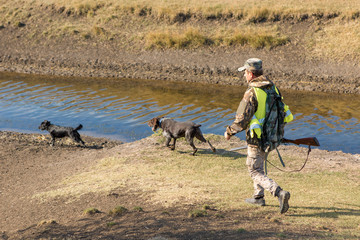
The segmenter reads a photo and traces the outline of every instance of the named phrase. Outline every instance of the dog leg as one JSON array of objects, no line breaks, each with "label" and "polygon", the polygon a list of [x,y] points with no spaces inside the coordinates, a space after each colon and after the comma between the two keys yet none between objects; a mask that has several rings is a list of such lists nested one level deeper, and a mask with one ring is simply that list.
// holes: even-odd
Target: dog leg
[{"label": "dog leg", "polygon": [[85,142],[79,137],[78,138],[77,137],[75,141],[82,144],[84,146],[85,146]]},{"label": "dog leg", "polygon": [[84,147],[85,145],[85,144],[83,140],[81,138],[79,133],[78,132],[74,132],[72,136],[71,137],[72,139],[78,143],[81,143]]},{"label": "dog leg", "polygon": [[173,138],[173,145],[171,146],[171,150],[175,150],[176,140],[176,138]]},{"label": "dog leg", "polygon": [[189,135],[191,134],[186,134],[185,137],[187,141],[193,149],[193,151],[192,155],[195,156],[195,154],[197,151],[197,149],[194,144],[193,140],[193,136]]},{"label": "dog leg", "polygon": [[200,129],[201,128],[196,128],[195,137],[202,142],[204,142],[204,143],[208,141],[204,138],[204,137]]},{"label": "dog leg", "polygon": [[165,146],[168,147],[170,146],[171,137],[166,137],[166,139]]},{"label": "dog leg", "polygon": [[197,128],[195,135],[196,138],[202,142],[206,143],[204,142],[208,143],[208,144],[213,152],[216,152],[216,150],[211,144],[208,140],[205,139],[200,129],[201,128]]},{"label": "dog leg", "polygon": [[216,152],[216,148],[214,148],[208,140],[206,142],[208,143],[210,147],[213,152]]},{"label": "dog leg", "polygon": [[56,137],[52,136],[51,135],[52,139],[50,143],[50,146],[54,146],[55,144],[55,138]]}]

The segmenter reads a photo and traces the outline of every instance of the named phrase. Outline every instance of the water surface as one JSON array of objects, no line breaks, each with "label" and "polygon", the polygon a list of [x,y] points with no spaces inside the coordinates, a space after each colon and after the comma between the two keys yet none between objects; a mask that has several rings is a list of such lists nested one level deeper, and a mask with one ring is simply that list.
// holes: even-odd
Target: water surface
[{"label": "water surface", "polygon": [[[128,142],[140,139],[151,135],[153,131],[145,124],[148,120],[156,116],[166,116],[181,121],[189,120],[202,124],[202,132],[223,135],[226,125],[231,124],[234,119],[235,112],[245,90],[243,87],[209,85],[185,83],[168,83],[161,81],[137,80],[132,79],[70,78],[17,74],[0,72],[0,130],[9,130],[33,133],[40,133],[38,126],[44,120],[48,120],[56,124],[66,126],[77,126],[80,122],[84,127],[80,133],[92,136],[108,137]],[[295,116],[295,120],[287,125],[285,137],[293,139],[305,137],[316,136],[321,144],[321,149],[334,150],[339,150],[350,153],[360,153],[360,133],[359,114],[360,97],[356,95],[328,94],[320,93],[287,91],[281,91],[286,102]],[[239,137],[245,140],[245,134],[240,132]]]}]

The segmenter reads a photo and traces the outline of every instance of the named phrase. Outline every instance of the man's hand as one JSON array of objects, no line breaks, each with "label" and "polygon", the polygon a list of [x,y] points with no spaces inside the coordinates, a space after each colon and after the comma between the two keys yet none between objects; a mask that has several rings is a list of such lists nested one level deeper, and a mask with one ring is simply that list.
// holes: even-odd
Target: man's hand
[{"label": "man's hand", "polygon": [[224,136],[226,140],[229,140],[231,137],[232,136],[228,134],[227,131],[225,131]]}]

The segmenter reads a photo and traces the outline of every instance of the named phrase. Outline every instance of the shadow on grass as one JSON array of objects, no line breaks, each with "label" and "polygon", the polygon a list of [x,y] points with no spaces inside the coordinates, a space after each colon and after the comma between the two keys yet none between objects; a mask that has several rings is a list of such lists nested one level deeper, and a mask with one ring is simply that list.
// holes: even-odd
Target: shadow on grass
[{"label": "shadow on grass", "polygon": [[340,216],[360,216],[360,206],[354,205],[349,205],[352,206],[356,207],[359,209],[351,208],[347,208],[327,207],[329,208],[323,207],[308,207],[294,206],[290,206],[290,208],[295,209],[304,210],[302,209],[310,210],[314,211],[314,213],[300,214],[291,214],[288,216],[299,217],[312,217],[333,218],[337,218]]},{"label": "shadow on grass", "polygon": [[99,150],[99,149],[103,149],[104,147],[103,146],[93,145],[87,145],[82,148],[92,149]]},{"label": "shadow on grass", "polygon": [[188,210],[177,210],[167,209],[166,214],[161,210],[138,212],[134,212],[130,211],[123,215],[114,217],[108,215],[100,214],[93,217],[87,217],[69,222],[65,225],[59,223],[41,226],[32,226],[21,231],[15,232],[13,236],[5,236],[10,238],[13,237],[21,239],[65,239],[70,237],[76,239],[162,239],[166,240],[175,239],[206,239],[221,240],[225,239],[229,240],[248,239],[310,239],[319,237],[321,232],[305,230],[300,230],[297,228],[287,228],[286,231],[282,231],[276,222],[271,228],[262,226],[263,219],[249,217],[242,211],[233,211],[226,213],[220,218],[215,215],[219,213],[210,211],[208,215],[200,217],[188,217]]},{"label": "shadow on grass", "polygon": [[[214,155],[214,156],[218,155],[222,157],[237,159],[240,158],[245,157],[248,155],[232,151],[229,151],[225,149],[216,149],[216,152],[212,152],[212,150],[208,149],[202,149],[198,148],[198,150],[195,155],[196,158],[196,156],[207,155]],[[189,151],[174,150],[181,154],[185,154],[192,155],[192,151],[190,148]]]}]

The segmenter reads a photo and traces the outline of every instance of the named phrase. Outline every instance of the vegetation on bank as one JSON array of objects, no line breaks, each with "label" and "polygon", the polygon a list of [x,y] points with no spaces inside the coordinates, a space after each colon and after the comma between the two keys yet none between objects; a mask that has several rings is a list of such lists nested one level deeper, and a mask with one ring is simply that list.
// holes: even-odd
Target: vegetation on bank
[{"label": "vegetation on bank", "polygon": [[190,48],[194,48],[208,46],[243,46],[247,45],[256,49],[267,48],[271,48],[286,44],[290,39],[287,37],[277,36],[272,33],[268,33],[260,31],[257,28],[255,32],[247,31],[242,31],[218,34],[212,36],[208,36],[200,32],[199,29],[190,28],[174,33],[175,32],[164,31],[149,33],[146,37],[146,44],[148,48],[175,48],[179,49]]},{"label": "vegetation on bank", "polygon": [[[119,1],[113,0],[102,1],[88,0],[64,0],[60,1],[50,0],[16,0],[12,1],[0,0],[0,31],[9,28],[15,28],[26,33],[28,38],[36,42],[40,42],[46,39],[60,40],[64,38],[71,38],[84,41],[94,41],[109,42],[131,49],[171,48],[230,47],[273,48],[286,44],[304,44],[306,50],[305,54],[326,57],[330,59],[359,58],[360,54],[359,34],[360,30],[360,2],[355,0],[345,1],[333,0],[309,1],[282,0],[254,1],[250,0],[242,1],[231,0],[221,1],[217,0],[199,1],[194,0],[184,1],[169,0],[165,1],[138,0],[134,1],[124,0]],[[296,36],[285,27],[286,23],[302,23],[309,22],[313,23],[306,32]]]},{"label": "vegetation on bank", "polygon": [[[155,135],[131,144],[131,149],[127,148],[119,151],[119,155],[102,159],[82,173],[66,178],[51,190],[33,196],[44,201],[50,198],[64,197],[69,198],[69,202],[89,193],[95,193],[101,195],[116,192],[123,194],[139,194],[140,198],[149,200],[143,203],[146,207],[163,205],[164,207],[189,206],[199,206],[189,213],[189,217],[207,217],[208,209],[220,210],[216,217],[221,217],[221,211],[243,210],[245,218],[259,217],[269,224],[286,224],[289,228],[300,229],[311,227],[315,235],[325,237],[329,239],[355,239],[359,237],[359,184],[358,168],[344,168],[328,169],[320,162],[318,167],[310,160],[304,171],[287,173],[281,172],[268,164],[269,176],[274,179],[285,189],[291,192],[290,209],[285,215],[280,215],[278,211],[278,200],[266,192],[267,207],[262,208],[246,205],[244,198],[251,196],[253,190],[252,183],[245,164],[247,151],[233,152],[226,150],[246,143],[240,141],[235,138],[230,141],[224,141],[222,136],[216,135],[205,135],[217,148],[217,152],[213,153],[205,144],[195,143],[200,149],[195,157],[190,155],[190,148],[183,139],[178,139],[176,151],[171,151],[163,146],[163,137]],[[298,150],[298,157],[291,156],[281,149],[282,156],[287,166],[286,171],[299,169],[306,157],[306,148]],[[127,208],[122,206],[112,209],[108,214],[127,214]],[[275,165],[280,165],[276,153],[271,153],[269,159]]]}]

